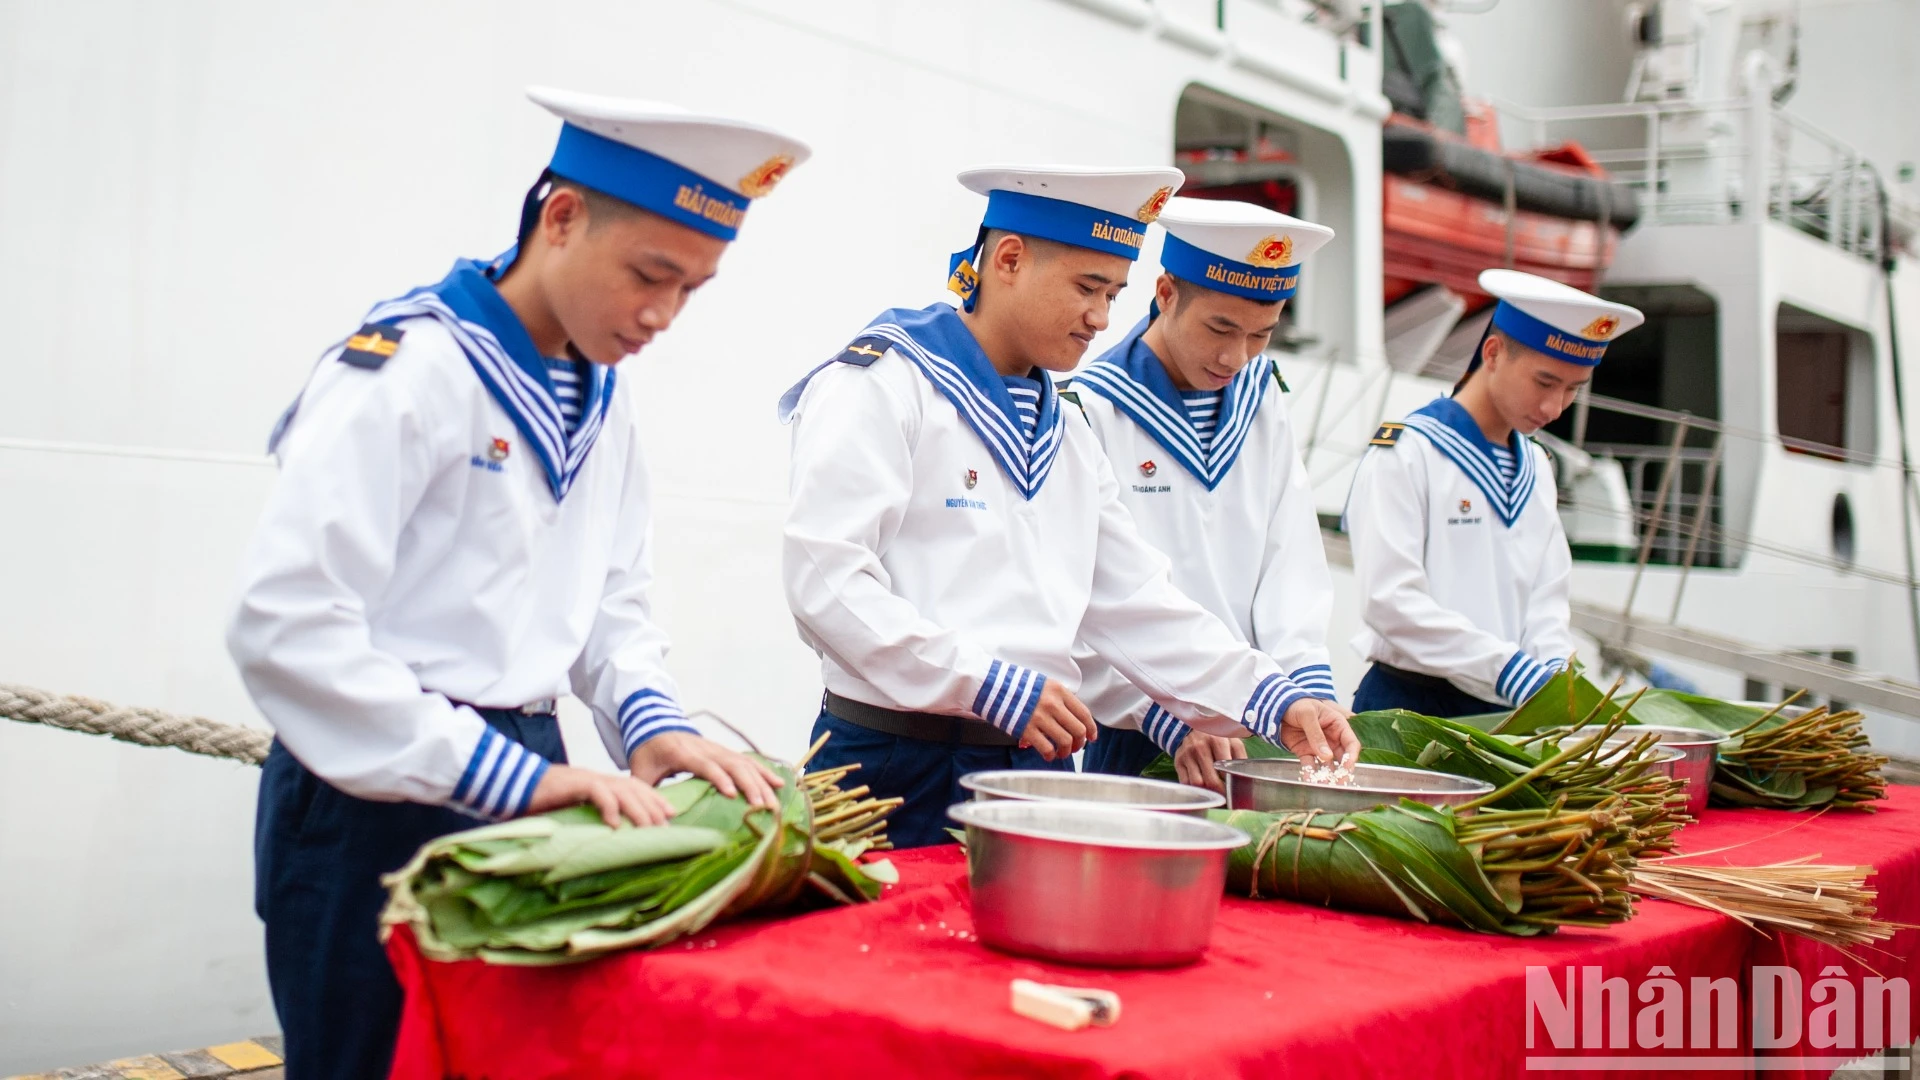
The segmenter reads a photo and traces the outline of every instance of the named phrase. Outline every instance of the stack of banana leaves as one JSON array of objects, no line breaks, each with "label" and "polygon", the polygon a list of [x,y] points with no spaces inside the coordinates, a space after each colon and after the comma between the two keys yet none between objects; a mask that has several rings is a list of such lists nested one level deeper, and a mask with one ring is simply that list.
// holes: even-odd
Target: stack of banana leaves
[{"label": "stack of banana leaves", "polygon": [[[1495,791],[1461,808],[1435,809],[1409,801],[1349,813],[1216,811],[1210,815],[1256,838],[1230,857],[1228,891],[1255,898],[1280,898],[1524,937],[1566,926],[1604,926],[1631,918],[1635,895],[1653,895],[1721,912],[1757,927],[1781,928],[1842,947],[1888,936],[1894,928],[1875,919],[1867,868],[1803,865],[1689,867],[1671,860],[1675,831],[1688,821],[1684,790],[1656,768],[1657,742],[1652,735],[1632,739],[1632,722],[1677,724],[1667,692],[1643,710],[1653,690],[1619,702],[1575,673],[1562,673],[1516,714],[1448,721],[1397,710],[1358,714],[1350,721],[1363,745],[1361,762],[1440,771],[1489,782]],[[1882,794],[1878,757],[1857,753],[1857,719],[1816,711],[1788,720],[1773,712],[1699,699],[1694,727],[1736,735],[1720,766],[1735,770],[1742,805],[1854,805]],[[1292,757],[1286,750],[1250,738],[1250,757]],[[1162,755],[1145,774],[1173,779],[1172,761]],[[1782,772],[1801,778],[1804,790],[1779,779]]]},{"label": "stack of banana leaves", "polygon": [[[1362,745],[1360,762],[1442,772],[1488,782],[1497,790],[1480,803],[1498,810],[1599,810],[1624,820],[1635,831],[1634,854],[1671,850],[1673,832],[1691,820],[1685,813],[1685,792],[1655,767],[1659,752],[1652,736],[1632,741],[1623,751],[1607,747],[1608,740],[1621,733],[1628,718],[1607,696],[1596,693],[1593,705],[1561,726],[1581,728],[1556,742],[1492,734],[1466,723],[1395,710],[1356,714],[1350,721]],[[1245,746],[1252,757],[1291,757],[1290,752],[1259,739],[1247,739]],[[1176,779],[1172,760],[1163,754],[1143,773],[1154,778]]]},{"label": "stack of banana leaves", "polygon": [[777,810],[750,810],[743,798],[723,796],[704,780],[687,779],[660,789],[677,813],[665,826],[609,828],[592,807],[577,807],[452,834],[425,845],[408,864],[384,879],[391,896],[382,917],[383,935],[399,924],[411,927],[422,953],[435,960],[480,959],[494,963],[528,965],[567,963],[622,949],[660,945],[698,932],[718,920],[756,910],[793,906],[805,901],[855,903],[874,900],[895,877],[890,863],[855,861],[868,852],[887,848],[883,819],[899,801],[867,799],[867,788],[839,789],[848,767],[799,777],[792,766],[767,762],[784,780]]},{"label": "stack of banana leaves", "polygon": [[1580,716],[1607,719],[1624,710],[1629,724],[1684,727],[1729,737],[1719,748],[1711,797],[1717,805],[1793,809],[1828,807],[1873,810],[1873,802],[1885,798],[1885,781],[1880,771],[1889,759],[1872,752],[1858,710],[1831,711],[1826,706],[1792,711],[1793,698],[1770,709],[1663,689],[1648,689],[1637,696],[1628,708],[1615,708],[1596,686],[1574,670],[1564,671],[1513,713],[1463,718],[1462,723],[1503,734],[1524,736],[1566,728]]},{"label": "stack of banana leaves", "polygon": [[1213,811],[1208,816],[1247,832],[1255,840],[1230,854],[1227,891],[1256,899],[1276,898],[1516,936],[1534,936],[1566,926],[1604,927],[1632,917],[1630,877],[1639,843],[1626,817],[1606,808],[1575,810],[1562,805],[1518,810],[1483,810],[1466,816],[1408,801],[1348,813]]},{"label": "stack of banana leaves", "polygon": [[[1489,782],[1496,790],[1457,810],[1436,809],[1411,801],[1348,813],[1216,811],[1212,816],[1256,838],[1230,856],[1228,890],[1254,898],[1271,897],[1447,924],[1483,932],[1530,936],[1569,926],[1608,926],[1633,915],[1632,871],[1640,858],[1671,850],[1673,832],[1687,822],[1684,791],[1655,767],[1656,742],[1636,739],[1624,751],[1604,745],[1624,724],[1618,714],[1573,737],[1535,750],[1456,722],[1400,711],[1359,714],[1352,722],[1363,745],[1362,762],[1447,772]],[[1247,747],[1253,756],[1282,756],[1287,752],[1255,739]],[[1148,771],[1171,771],[1165,759]]]},{"label": "stack of banana leaves", "polygon": [[[1501,787],[1575,732],[1584,737],[1589,729],[1644,725],[1684,727],[1729,737],[1719,748],[1711,795],[1715,805],[1791,809],[1830,807],[1869,810],[1886,794],[1881,770],[1889,759],[1871,751],[1858,711],[1831,712],[1825,706],[1789,714],[1790,701],[1770,709],[1662,689],[1643,689],[1627,700],[1614,700],[1618,687],[1604,692],[1575,670],[1563,670],[1515,712],[1444,720],[1396,710],[1358,714],[1350,721],[1363,746],[1361,762],[1429,769],[1483,780]],[[1292,756],[1289,752],[1254,738],[1245,743],[1250,756]],[[1176,779],[1172,760],[1163,754],[1144,771],[1147,776]],[[1538,799],[1547,800],[1563,786],[1550,779],[1530,785]],[[1516,808],[1539,804],[1521,790],[1500,805]]]}]

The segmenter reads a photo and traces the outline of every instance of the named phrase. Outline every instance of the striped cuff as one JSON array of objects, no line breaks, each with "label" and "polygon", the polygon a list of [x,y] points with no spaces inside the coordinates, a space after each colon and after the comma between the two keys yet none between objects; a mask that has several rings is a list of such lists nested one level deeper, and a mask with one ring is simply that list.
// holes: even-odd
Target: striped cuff
[{"label": "striped cuff", "polygon": [[1175,755],[1186,737],[1193,730],[1157,704],[1151,704],[1141,722],[1141,730],[1153,743],[1170,756]]},{"label": "striped cuff", "polygon": [[674,699],[661,691],[650,689],[642,689],[629,696],[621,706],[619,720],[623,746],[629,759],[636,750],[653,737],[671,731],[698,734],[698,729],[688,721],[682,709]]},{"label": "striped cuff", "polygon": [[1290,680],[1313,696],[1332,701],[1337,701],[1330,665],[1316,664],[1304,666],[1293,671],[1289,676]]},{"label": "striped cuff", "polygon": [[1046,679],[1044,675],[1030,669],[993,659],[985,680],[972,705],[974,714],[1010,736],[1017,738],[1021,736],[1040,698]]},{"label": "striped cuff", "polygon": [[452,801],[474,815],[489,820],[502,820],[524,813],[538,784],[549,766],[548,762],[538,754],[487,726],[452,796]]},{"label": "striped cuff", "polygon": [[1284,675],[1274,673],[1264,679],[1248,701],[1242,720],[1243,725],[1255,734],[1277,744],[1285,712],[1299,701],[1313,695]]},{"label": "striped cuff", "polygon": [[1565,664],[1565,659],[1556,659],[1543,663],[1532,658],[1521,651],[1516,651],[1502,670],[1495,684],[1496,693],[1507,703],[1517,707],[1538,692]]}]

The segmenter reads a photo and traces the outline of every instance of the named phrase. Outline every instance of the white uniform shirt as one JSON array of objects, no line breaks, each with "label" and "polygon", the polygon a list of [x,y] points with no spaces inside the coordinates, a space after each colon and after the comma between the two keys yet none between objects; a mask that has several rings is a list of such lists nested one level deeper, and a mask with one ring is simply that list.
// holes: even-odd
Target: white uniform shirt
[{"label": "white uniform shirt", "polygon": [[[1324,699],[1335,700],[1326,639],[1333,589],[1310,484],[1300,460],[1271,361],[1257,358],[1224,391],[1213,445],[1184,437],[1202,434],[1184,409],[1176,408],[1177,394],[1161,363],[1140,338],[1145,321],[1121,343],[1076,375],[1071,384],[1118,480],[1119,495],[1144,537],[1171,559],[1173,581],[1181,591],[1227,623],[1237,638],[1272,656],[1295,684]],[[1112,727],[1141,729],[1168,753],[1175,752],[1189,728],[1153,704],[1115,669],[1083,654],[1083,698],[1098,720]]]},{"label": "white uniform shirt", "polygon": [[[563,437],[553,394],[529,373],[543,365],[516,319],[474,263],[461,263],[444,283],[374,309],[367,321],[399,329],[400,345],[376,371],[326,354],[275,440],[282,468],[245,559],[240,598],[227,641],[252,696],[290,753],[322,778],[356,797],[448,805],[487,818],[522,812],[547,764],[451,701],[512,708],[571,691],[589,704],[610,750],[619,760],[662,730],[690,730],[662,665],[668,641],[649,616],[650,498],[632,405],[610,369],[595,367],[580,431]],[[481,379],[483,372],[516,406],[511,413]]]},{"label": "white uniform shirt", "polygon": [[1345,516],[1363,603],[1364,629],[1352,643],[1368,660],[1447,679],[1463,692],[1486,701],[1514,705],[1526,699],[1560,667],[1573,650],[1568,594],[1572,558],[1559,516],[1552,467],[1541,447],[1516,434],[1512,446],[1518,453],[1510,482],[1464,407],[1444,397],[1397,424],[1385,425],[1357,469]]},{"label": "white uniform shirt", "polygon": [[1138,535],[1093,433],[1071,409],[1062,417],[1050,383],[1044,392],[1034,446],[993,452],[941,386],[957,394],[978,422],[996,432],[1015,430],[982,390],[998,379],[953,310],[938,304],[924,312],[895,309],[884,314],[836,361],[824,365],[787,393],[782,411],[794,424],[791,501],[784,542],[785,589],[802,638],[821,656],[826,689],[878,707],[980,718],[1017,737],[1023,730],[1046,678],[1079,688],[1076,637],[1162,705],[1211,733],[1274,736],[1287,707],[1304,695],[1268,656],[1243,646],[1226,625],[1180,593],[1171,580],[1167,559]]}]

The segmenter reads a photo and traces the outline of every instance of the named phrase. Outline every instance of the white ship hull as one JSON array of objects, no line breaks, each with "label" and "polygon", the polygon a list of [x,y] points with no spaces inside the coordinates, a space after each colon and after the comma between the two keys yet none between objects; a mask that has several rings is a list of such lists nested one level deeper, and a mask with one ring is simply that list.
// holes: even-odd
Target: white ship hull
[{"label": "white ship hull", "polygon": [[[458,3],[310,6],[94,2],[1,6],[0,308],[13,345],[0,371],[0,489],[13,513],[0,526],[0,681],[260,725],[221,645],[237,561],[272,479],[264,437],[324,346],[353,328],[368,305],[509,244],[521,196],[551,149],[552,122],[520,96],[536,82],[682,102],[761,119],[810,139],[817,156],[753,213],[722,274],[622,377],[640,380],[657,502],[657,612],[677,643],[672,662],[689,705],[720,712],[774,755],[797,755],[818,706],[818,662],[796,639],[777,579],[788,445],[773,403],[797,375],[832,353],[881,308],[939,298],[948,254],[971,239],[980,206],[951,176],[978,161],[1167,162],[1182,97],[1278,124],[1296,138],[1302,214],[1338,230],[1295,305],[1307,352],[1285,362],[1302,417],[1324,396],[1314,471],[1325,510],[1338,511],[1353,456],[1377,420],[1425,402],[1442,384],[1382,374],[1379,53],[1305,22],[1306,0],[991,0],[965,5],[848,0],[522,6]],[[0,721],[0,1075],[273,1031],[250,892],[255,771],[247,767]],[[1865,666],[1915,676],[1900,590],[1756,556],[1735,570],[1693,574],[1682,621],[1780,647],[1854,648]],[[1795,236],[1732,225],[1724,235],[1629,243],[1618,273],[1752,277],[1840,320],[1876,326],[1870,288],[1805,264]],[[1900,567],[1897,487],[1782,451],[1728,467],[1751,481],[1751,531],[1818,548],[1803,503],[1844,488],[1862,512],[1860,564]],[[1343,645],[1356,629],[1351,577],[1342,571],[1334,630],[1336,682],[1350,694],[1362,665]],[[1618,603],[1632,568],[1583,566],[1575,588],[1583,598]],[[1727,420],[1764,428],[1767,390],[1727,385]],[[1096,352],[1145,313],[1148,276],[1140,271]],[[568,740],[579,762],[611,764],[572,704]],[[1675,575],[1653,570],[1636,610],[1665,613]],[[1916,284],[1904,281],[1905,326],[1920,327]],[[1728,312],[1725,356],[1745,347]]]}]

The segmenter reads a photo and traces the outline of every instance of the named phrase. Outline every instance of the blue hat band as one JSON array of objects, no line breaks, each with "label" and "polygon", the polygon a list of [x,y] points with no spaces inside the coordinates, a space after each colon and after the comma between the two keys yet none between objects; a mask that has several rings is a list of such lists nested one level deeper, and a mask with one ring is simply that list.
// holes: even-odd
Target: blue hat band
[{"label": "blue hat band", "polygon": [[734,240],[751,200],[710,179],[654,154],[604,137],[570,124],[564,124],[549,168],[556,175],[614,197],[691,228],[726,241]]},{"label": "blue hat band", "polygon": [[1502,300],[1496,307],[1491,324],[1519,345],[1536,350],[1550,357],[1585,366],[1598,366],[1609,343],[1585,338],[1560,329],[1533,316]]},{"label": "blue hat band", "polygon": [[1135,218],[1110,213],[1082,204],[1006,190],[991,191],[983,228],[1004,230],[1137,260],[1145,237],[1146,225]]},{"label": "blue hat band", "polygon": [[1297,291],[1301,265],[1273,268],[1263,268],[1223,257],[1204,250],[1169,233],[1166,237],[1161,256],[1161,267],[1176,277],[1211,290],[1258,301],[1270,302],[1288,299]]},{"label": "blue hat band", "polygon": [[1136,260],[1145,238],[1145,224],[1134,218],[1113,214],[1082,204],[1000,189],[990,192],[988,207],[973,247],[954,253],[950,259],[948,289],[961,297],[964,309],[972,312],[977,298],[978,270],[974,263],[987,230],[998,229],[1036,238],[1045,239]]}]

